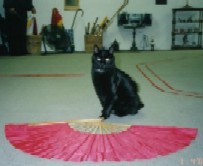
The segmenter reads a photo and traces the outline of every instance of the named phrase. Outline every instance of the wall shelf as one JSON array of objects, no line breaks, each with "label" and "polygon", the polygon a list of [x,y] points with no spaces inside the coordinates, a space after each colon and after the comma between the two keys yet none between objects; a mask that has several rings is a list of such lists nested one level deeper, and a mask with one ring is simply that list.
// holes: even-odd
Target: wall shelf
[{"label": "wall shelf", "polygon": [[172,34],[171,32],[172,38],[172,47],[171,45],[172,50],[177,49],[202,49],[202,44],[203,24],[203,8],[197,8],[187,7],[189,8],[183,7],[185,8],[178,8],[172,9],[173,18],[172,21]]}]

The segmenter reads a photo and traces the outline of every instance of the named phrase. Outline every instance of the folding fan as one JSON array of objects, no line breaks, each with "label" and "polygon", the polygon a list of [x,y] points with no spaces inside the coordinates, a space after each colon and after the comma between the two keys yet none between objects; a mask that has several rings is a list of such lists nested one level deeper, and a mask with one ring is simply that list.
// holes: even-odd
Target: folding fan
[{"label": "folding fan", "polygon": [[96,119],[94,120],[73,120],[66,122],[56,122],[32,124],[7,124],[5,127],[5,133],[6,137],[14,147],[32,155],[38,156],[42,158],[52,159],[58,159],[66,161],[72,161],[76,162],[87,161],[93,161],[97,162],[104,161],[132,161],[136,159],[148,159],[169,154],[177,151],[185,147],[190,145],[191,141],[195,139],[197,134],[197,129],[193,128],[188,128],[156,126],[132,125],[126,125],[106,123],[101,120]]}]

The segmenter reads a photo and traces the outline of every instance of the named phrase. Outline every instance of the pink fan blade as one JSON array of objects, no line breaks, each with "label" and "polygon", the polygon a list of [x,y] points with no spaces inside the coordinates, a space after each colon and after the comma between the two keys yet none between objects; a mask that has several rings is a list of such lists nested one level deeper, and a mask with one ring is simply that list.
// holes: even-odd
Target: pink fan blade
[{"label": "pink fan blade", "polygon": [[118,133],[104,134],[94,134],[77,131],[64,122],[65,123],[55,123],[43,125],[14,124],[9,124],[5,126],[5,133],[6,137],[14,147],[32,155],[35,155],[40,157],[49,159],[53,158],[62,160],[79,162],[84,161],[93,161],[97,162],[102,161],[131,161],[137,159],[147,159],[156,157],[162,155],[173,153],[190,145],[191,141],[195,139],[197,134],[197,129],[191,128],[166,127],[156,126],[151,126],[133,125],[126,130]]},{"label": "pink fan blade", "polygon": [[[147,156],[140,156],[141,158],[145,158],[145,157],[150,158],[155,157],[159,155],[166,155],[170,153],[175,152],[180,149],[183,149],[184,147],[189,145],[191,141],[195,139],[197,133],[197,129],[185,128],[169,127],[149,126],[131,126],[130,130],[136,138],[137,137],[141,146],[138,148],[142,151],[140,152],[146,152],[146,154],[144,153],[142,154]],[[144,150],[147,148],[147,151]],[[143,150],[141,149],[144,148]]]}]

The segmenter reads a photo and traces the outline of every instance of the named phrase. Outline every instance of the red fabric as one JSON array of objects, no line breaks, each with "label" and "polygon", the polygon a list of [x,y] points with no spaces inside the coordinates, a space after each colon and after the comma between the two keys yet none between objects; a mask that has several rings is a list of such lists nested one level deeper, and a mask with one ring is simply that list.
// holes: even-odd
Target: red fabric
[{"label": "red fabric", "polygon": [[6,137],[14,147],[32,155],[35,155],[44,158],[50,159],[52,158],[67,161],[81,162],[82,161],[93,161],[97,162],[104,161],[131,161],[137,159],[148,159],[173,153],[190,145],[191,141],[195,139],[197,134],[197,129],[191,128],[164,127],[156,126],[151,126],[133,125],[126,130],[118,133],[106,134],[94,134],[81,132],[74,129],[69,126],[68,123],[54,123],[52,124],[32,126],[28,124],[9,124],[5,126],[5,133]]},{"label": "red fabric", "polygon": [[57,8],[53,8],[52,11],[51,24],[57,26],[58,22],[63,19],[62,18],[62,17],[59,12]]}]

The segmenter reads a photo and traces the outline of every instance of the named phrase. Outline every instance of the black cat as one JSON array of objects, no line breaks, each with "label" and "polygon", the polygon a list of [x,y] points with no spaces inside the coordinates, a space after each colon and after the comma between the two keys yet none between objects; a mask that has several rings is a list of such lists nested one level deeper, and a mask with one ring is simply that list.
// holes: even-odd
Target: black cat
[{"label": "black cat", "polygon": [[139,109],[140,109],[145,106],[144,105],[141,100],[138,94],[138,87],[135,81],[132,80],[130,76],[116,67],[115,62],[115,58],[113,54],[113,47],[110,47],[109,50],[100,49],[96,44],[93,49],[92,64],[92,81],[101,104],[103,108],[102,113],[100,117],[106,119],[110,116],[111,112],[120,117],[125,116],[130,114],[133,115],[137,113]]}]

